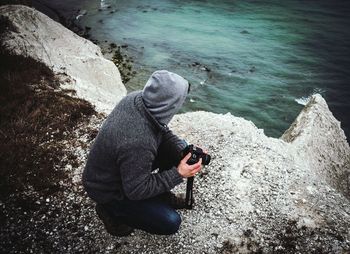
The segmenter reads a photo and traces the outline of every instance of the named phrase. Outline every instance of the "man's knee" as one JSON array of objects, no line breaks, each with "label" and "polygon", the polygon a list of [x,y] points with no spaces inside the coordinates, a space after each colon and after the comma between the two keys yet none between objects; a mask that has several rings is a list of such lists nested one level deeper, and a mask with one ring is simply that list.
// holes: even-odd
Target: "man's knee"
[{"label": "man's knee", "polygon": [[178,231],[182,220],[181,219],[180,215],[176,212],[175,211],[173,212],[168,214],[167,219],[167,221],[164,234],[169,235],[174,234]]}]

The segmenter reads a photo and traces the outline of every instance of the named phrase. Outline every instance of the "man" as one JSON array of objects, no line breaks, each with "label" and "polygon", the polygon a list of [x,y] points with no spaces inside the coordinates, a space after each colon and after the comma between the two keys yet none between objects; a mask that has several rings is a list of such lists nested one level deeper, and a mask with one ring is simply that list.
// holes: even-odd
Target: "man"
[{"label": "man", "polygon": [[[173,234],[179,229],[181,218],[174,208],[180,208],[184,206],[183,200],[176,197],[169,191],[182,182],[184,178],[194,176],[201,168],[202,159],[192,166],[186,163],[190,157],[190,153],[183,158],[182,151],[186,147],[186,143],[171,132],[167,125],[183,104],[189,90],[189,83],[179,75],[162,70],[153,73],[142,91],[133,92],[127,95],[114,109],[103,124],[91,149],[83,175],[83,184],[89,196],[97,203],[96,210],[98,215],[104,223],[107,231],[113,235],[119,236],[128,235],[134,227],[154,234]],[[154,172],[157,168],[159,172]]]}]

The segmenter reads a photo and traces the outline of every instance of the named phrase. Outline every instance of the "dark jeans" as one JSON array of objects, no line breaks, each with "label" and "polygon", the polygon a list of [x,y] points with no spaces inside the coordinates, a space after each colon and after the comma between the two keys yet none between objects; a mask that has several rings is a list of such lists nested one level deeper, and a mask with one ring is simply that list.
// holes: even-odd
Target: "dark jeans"
[{"label": "dark jeans", "polygon": [[[176,233],[178,230],[181,223],[181,217],[173,208],[161,200],[161,195],[156,197],[144,200],[137,201],[125,199],[120,201],[116,200],[102,205],[109,213],[119,221],[134,228],[140,229],[153,234],[167,235]],[[171,157],[166,148],[160,147],[156,160],[154,161],[153,168],[161,171],[169,169],[173,166],[177,166],[179,162],[179,158]]]},{"label": "dark jeans", "polygon": [[167,235],[176,233],[178,230],[181,223],[181,219],[179,214],[171,207],[163,202],[157,197],[151,199],[136,201],[130,200],[126,200],[118,201],[116,200],[102,205],[106,210],[119,221],[134,228],[140,229],[153,234]]}]

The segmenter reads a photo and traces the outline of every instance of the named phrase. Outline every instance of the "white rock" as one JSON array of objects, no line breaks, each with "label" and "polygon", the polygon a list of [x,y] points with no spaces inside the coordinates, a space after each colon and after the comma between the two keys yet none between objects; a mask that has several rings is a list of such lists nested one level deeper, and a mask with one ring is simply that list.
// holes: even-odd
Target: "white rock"
[{"label": "white rock", "polygon": [[[270,230],[284,230],[280,225],[288,221],[296,221],[300,224],[312,228],[322,228],[324,223],[320,216],[331,218],[335,222],[343,227],[339,234],[350,227],[350,223],[346,214],[350,212],[349,196],[347,191],[350,185],[349,178],[339,176],[349,175],[349,163],[350,149],[339,123],[333,116],[323,98],[319,95],[314,95],[306,106],[290,129],[284,134],[282,139],[269,138],[256,128],[252,123],[241,118],[235,117],[230,114],[223,115],[206,112],[195,112],[176,115],[170,125],[174,132],[189,142],[205,147],[210,147],[209,152],[214,156],[212,161],[206,170],[210,173],[202,178],[196,178],[195,185],[196,189],[195,196],[197,206],[208,207],[206,213],[202,213],[199,225],[187,222],[191,217],[185,212],[180,235],[189,235],[197,230],[201,232],[202,246],[212,238],[210,229],[217,229],[219,234],[223,239],[238,238],[242,237],[241,231],[237,230],[238,225],[243,229],[256,228],[255,234],[259,231],[262,236],[268,236]],[[291,133],[299,133],[293,139]],[[264,223],[260,224],[260,218],[264,218]],[[227,198],[226,193],[230,193],[231,199]],[[193,253],[204,251],[196,249]],[[322,213],[310,212],[311,211],[322,211]],[[265,243],[269,238],[263,237]],[[200,236],[193,233],[196,239]],[[219,210],[224,211],[220,216]],[[218,139],[218,132],[222,135]],[[248,173],[250,177],[246,178]]]},{"label": "white rock", "polygon": [[47,66],[59,80],[62,88],[75,90],[77,97],[85,99],[95,105],[97,111],[109,113],[121,98],[126,95],[126,90],[121,80],[120,74],[117,68],[111,61],[107,60],[102,56],[101,49],[96,45],[72,32],[43,14],[29,7],[16,5],[6,5],[0,7],[0,17],[2,22],[7,21],[9,30],[4,35],[1,47],[12,54],[25,56],[35,60]]},{"label": "white rock", "polygon": [[341,128],[339,121],[335,119],[326,102],[321,95],[317,94],[311,97],[308,103],[288,130],[282,136],[283,140],[292,144],[299,154],[303,156],[308,165],[304,165],[311,168],[309,169],[320,176],[319,177],[324,179],[332,186],[336,188],[348,196],[350,196],[349,180],[350,182],[350,160],[349,145],[346,139],[344,132]]}]

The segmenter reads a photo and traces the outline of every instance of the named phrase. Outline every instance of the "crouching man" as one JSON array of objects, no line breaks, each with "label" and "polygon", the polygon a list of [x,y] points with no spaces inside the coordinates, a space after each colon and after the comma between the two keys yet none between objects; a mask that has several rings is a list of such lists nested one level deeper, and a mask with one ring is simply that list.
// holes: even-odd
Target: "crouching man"
[{"label": "crouching man", "polygon": [[162,70],[153,73],[142,91],[132,92],[120,101],[102,125],[89,154],[86,166],[83,173],[83,184],[87,193],[96,203],[96,212],[104,224],[107,231],[112,235],[123,236],[130,234],[134,228],[140,229],[153,234],[172,234],[178,231],[181,222],[181,218],[175,209],[186,207],[184,199],[174,195],[170,190],[182,182],[184,178],[193,176],[201,170],[202,159],[190,166],[186,162],[191,157],[190,153],[183,158],[182,151],[186,147],[186,143],[171,132],[167,125],[183,104],[189,91],[189,83],[183,78],[177,74]]}]

